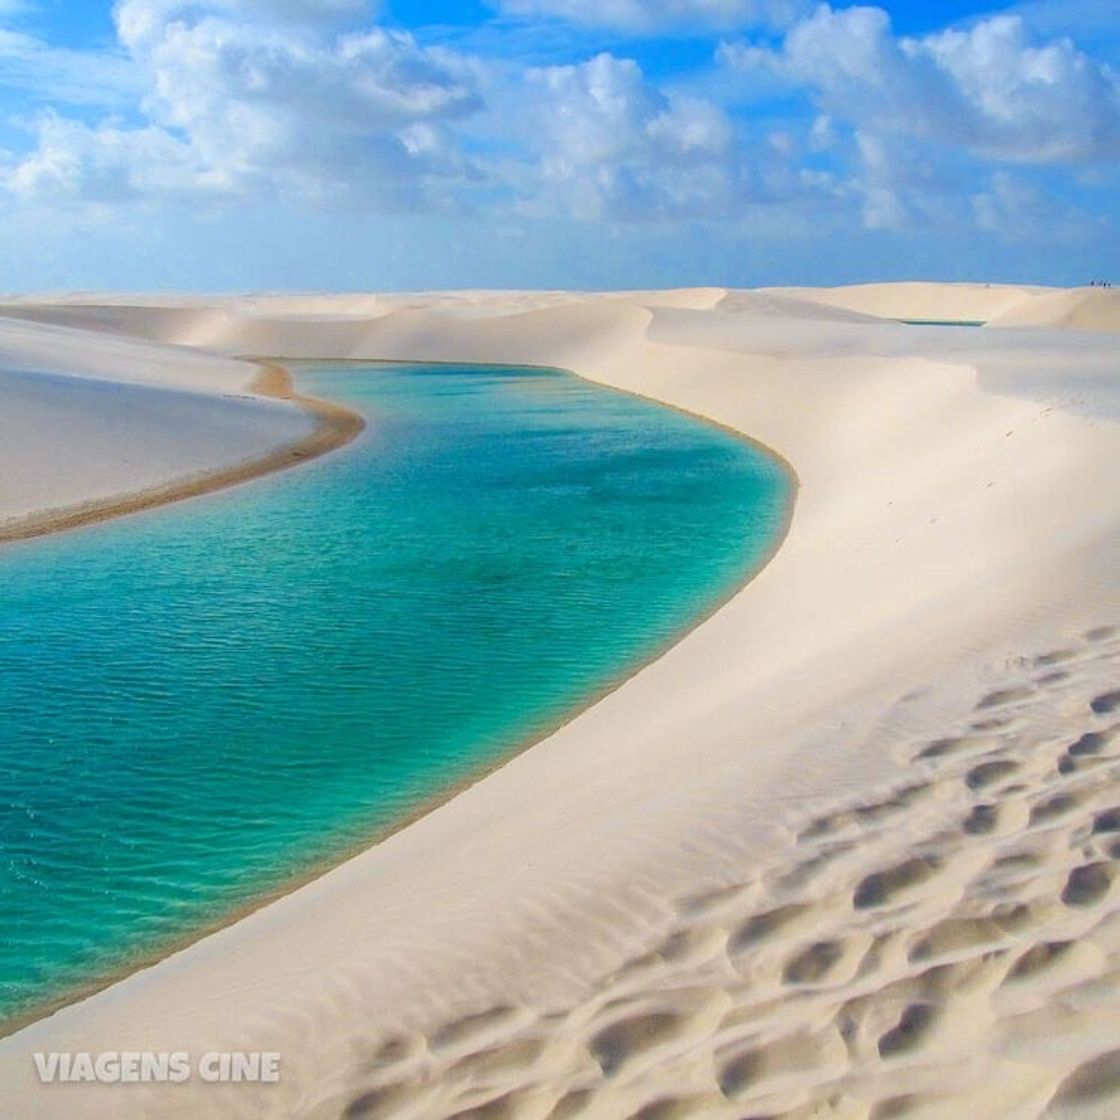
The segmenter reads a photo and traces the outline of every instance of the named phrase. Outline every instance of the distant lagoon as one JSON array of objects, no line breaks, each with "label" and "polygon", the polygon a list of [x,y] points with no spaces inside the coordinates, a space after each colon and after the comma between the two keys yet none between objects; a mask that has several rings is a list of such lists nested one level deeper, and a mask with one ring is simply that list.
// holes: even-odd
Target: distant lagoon
[{"label": "distant lagoon", "polygon": [[441,365],[314,366],[298,372],[301,391],[352,405],[370,422],[356,444],[314,463],[212,496],[83,530],[0,549],[0,1018],[28,1014],[135,966],[367,844],[552,727],[665,647],[733,590],[771,551],[783,530],[793,492],[784,466],[748,441],[680,412],[552,370]]},{"label": "distant lagoon", "polygon": [[963,327],[978,328],[986,326],[986,320],[951,320],[929,319],[900,319],[896,320],[904,325],[919,326],[952,327]]}]

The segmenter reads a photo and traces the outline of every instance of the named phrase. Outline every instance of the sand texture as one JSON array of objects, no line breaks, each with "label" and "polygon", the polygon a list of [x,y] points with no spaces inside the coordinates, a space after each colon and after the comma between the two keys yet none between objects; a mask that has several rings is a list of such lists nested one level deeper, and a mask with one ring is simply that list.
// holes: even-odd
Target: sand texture
[{"label": "sand texture", "polygon": [[[158,964],[0,1041],[0,1115],[44,1117],[209,1116],[483,1118],[872,1117],[1113,1117],[1120,1114],[1120,442],[1116,337],[1120,308],[1108,291],[933,284],[761,292],[507,293],[321,297],[37,297],[1,307],[19,329],[79,331],[85,349],[185,344],[216,355],[530,362],[555,366],[695,412],[761,441],[788,460],[800,483],[789,535],[768,566],[709,620],[594,707],[429,815],[299,890]],[[29,1055],[35,1050],[280,1050],[284,1077],[274,1086],[39,1087]],[[901,326],[899,319],[989,320],[999,328]],[[21,453],[49,464],[55,444],[44,432]],[[24,408],[56,391],[26,384]]]}]

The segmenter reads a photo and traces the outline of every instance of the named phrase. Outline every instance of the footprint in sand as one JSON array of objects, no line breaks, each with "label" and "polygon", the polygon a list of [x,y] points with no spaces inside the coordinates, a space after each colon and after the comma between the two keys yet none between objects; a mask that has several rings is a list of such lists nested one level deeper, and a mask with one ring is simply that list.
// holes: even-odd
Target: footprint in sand
[{"label": "footprint in sand", "polygon": [[648,1103],[628,1116],[626,1120],[686,1120],[690,1117],[703,1114],[707,1101],[702,1097],[667,1097]]},{"label": "footprint in sand", "polygon": [[391,1036],[384,1040],[374,1053],[364,1068],[367,1073],[378,1073],[399,1067],[423,1055],[426,1049],[423,1037],[419,1034],[409,1035],[401,1035]]},{"label": "footprint in sand", "polygon": [[1000,806],[993,804],[981,804],[975,806],[964,820],[962,827],[965,833],[974,836],[986,835],[992,833],[998,825],[1000,814]]},{"label": "footprint in sand", "polygon": [[1035,828],[1043,826],[1063,817],[1067,816],[1081,805],[1081,798],[1071,794],[1058,794],[1049,797],[1031,807],[1028,827]]},{"label": "footprint in sand", "polygon": [[958,736],[933,740],[914,756],[916,761],[926,761],[937,760],[967,753],[976,754],[987,748],[1000,745],[1000,740],[987,736],[980,737]]},{"label": "footprint in sand", "polygon": [[415,1105],[418,1092],[421,1090],[421,1082],[417,1080],[410,1080],[378,1088],[361,1094],[349,1102],[342,1113],[343,1120],[376,1120],[397,1115]]},{"label": "footprint in sand", "polygon": [[1072,941],[1053,941],[1036,944],[1022,954],[1008,972],[1006,982],[1011,983],[1032,978],[1052,967],[1063,960],[1074,946]]},{"label": "footprint in sand", "polygon": [[1107,641],[1117,636],[1118,630],[1116,626],[1102,626],[1090,630],[1085,633],[1085,639],[1090,642],[1095,643]]},{"label": "footprint in sand", "polygon": [[817,984],[828,978],[845,956],[844,946],[839,941],[827,940],[817,942],[807,947],[791,958],[784,968],[782,978],[784,983],[791,985],[804,985]]},{"label": "footprint in sand", "polygon": [[902,1120],[915,1114],[924,1102],[924,1098],[916,1094],[907,1094],[889,1098],[878,1103],[873,1107],[867,1120]]},{"label": "footprint in sand", "polygon": [[890,903],[900,894],[926,882],[940,869],[940,861],[934,857],[914,857],[886,870],[874,873],[861,880],[853,894],[853,904],[856,909],[876,908]]},{"label": "footprint in sand", "polygon": [[1120,708],[1120,690],[1115,690],[1099,695],[1092,700],[1090,705],[1091,709],[1095,714],[1100,715],[1110,714]]},{"label": "footprint in sand", "polygon": [[1074,757],[1082,757],[1100,754],[1113,740],[1116,732],[1116,728],[1111,728],[1101,732],[1089,732],[1084,734],[1068,748],[1068,753]]},{"label": "footprint in sand", "polygon": [[1094,816],[1092,830],[1094,834],[1100,834],[1120,832],[1120,806],[1100,812]]},{"label": "footprint in sand", "polygon": [[973,722],[970,726],[970,730],[977,732],[990,732],[1000,730],[1006,728],[1013,722],[1010,718],[1002,717],[993,717]]},{"label": "footprint in sand", "polygon": [[911,1052],[923,1042],[937,1018],[938,1010],[935,1006],[927,1003],[914,1003],[905,1008],[896,1026],[887,1032],[879,1039],[878,1048],[881,1057],[886,1058]]},{"label": "footprint in sand", "polygon": [[975,710],[980,711],[1027,699],[1034,695],[1034,690],[1026,685],[994,691],[988,694],[977,703]]},{"label": "footprint in sand", "polygon": [[965,776],[965,783],[973,792],[985,789],[1020,769],[1020,765],[1016,762],[1009,760],[996,760],[987,763],[983,763],[971,769]]},{"label": "footprint in sand", "polygon": [[1069,679],[1071,675],[1067,672],[1062,670],[1058,670],[1043,675],[1035,679],[1035,685],[1042,687],[1048,687],[1060,683]]},{"label": "footprint in sand", "polygon": [[907,954],[911,964],[927,964],[935,960],[952,958],[964,952],[976,953],[1005,944],[1009,937],[1006,924],[994,918],[948,918],[935,925],[919,938]]},{"label": "footprint in sand", "polygon": [[926,795],[931,788],[929,783],[917,783],[903,788],[887,799],[858,806],[852,810],[854,817],[862,823],[878,823],[891,817],[912,806]]},{"label": "footprint in sand", "polygon": [[843,810],[817,818],[797,834],[797,844],[804,844],[829,837],[853,825],[854,818],[851,812]]},{"label": "footprint in sand", "polygon": [[731,953],[739,953],[768,939],[787,927],[811,908],[804,904],[789,904],[751,917],[736,930],[729,942],[728,948]]},{"label": "footprint in sand", "polygon": [[842,1074],[848,1063],[848,1053],[837,1027],[831,1025],[816,1031],[804,1029],[755,1047],[733,1056],[720,1066],[717,1081],[720,1090],[729,1100],[740,1100],[750,1093],[778,1090],[784,1082],[788,1085],[791,1080],[804,1084],[806,1076],[814,1082],[825,1082]]},{"label": "footprint in sand", "polygon": [[1099,1106],[1090,1113],[1078,1111],[1077,1115],[1100,1117],[1120,1115],[1120,1050],[1113,1050],[1082,1064],[1062,1081],[1050,1102],[1044,1117],[1068,1114],[1066,1110],[1083,1109],[1087,1106]]},{"label": "footprint in sand", "polygon": [[1061,901],[1070,907],[1089,907],[1097,904],[1105,897],[1112,883],[1112,872],[1107,861],[1097,861],[1077,868],[1071,872],[1061,895]]},{"label": "footprint in sand", "polygon": [[1112,766],[1115,771],[1116,758],[1111,755],[1103,755],[1082,754],[1078,756],[1074,756],[1067,751],[1059,758],[1057,768],[1059,774],[1065,776],[1088,773],[1106,766]]},{"label": "footprint in sand", "polygon": [[679,1032],[684,1021],[680,1015],[666,1011],[640,1014],[620,1020],[601,1030],[590,1040],[589,1049],[605,1076],[611,1077],[635,1057],[675,1038]]},{"label": "footprint in sand", "polygon": [[788,870],[776,877],[773,882],[773,891],[780,893],[799,890],[807,885],[815,877],[836,860],[857,846],[857,842],[853,840],[835,842],[823,847],[811,857],[794,865]]}]

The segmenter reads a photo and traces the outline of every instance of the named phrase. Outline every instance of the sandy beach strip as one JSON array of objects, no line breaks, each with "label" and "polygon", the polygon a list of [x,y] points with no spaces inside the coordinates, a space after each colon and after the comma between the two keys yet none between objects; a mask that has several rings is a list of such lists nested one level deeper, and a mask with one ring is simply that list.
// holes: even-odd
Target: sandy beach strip
[{"label": "sandy beach strip", "polygon": [[[708,417],[776,449],[796,470],[801,488],[788,539],[759,577],[664,656],[553,735],[426,817],[305,887],[152,967],[0,1042],[0,1098],[11,1115],[635,1117],[1113,1116],[1120,1098],[1120,584],[1120,473],[1115,335],[1120,305],[1110,294],[923,284],[904,293],[889,285],[857,292],[463,293],[271,305],[267,298],[99,303],[87,297],[20,304],[20,314],[56,324],[96,320],[105,345],[120,345],[111,328],[229,354],[550,364]],[[278,1050],[283,1080],[270,1086],[39,1086],[30,1055],[37,1050]],[[1002,321],[984,329],[901,326],[894,318]]]},{"label": "sandy beach strip", "polygon": [[91,337],[87,332],[0,320],[0,544],[74,528],[218,490],[308,460],[345,444],[362,430],[365,420],[349,409],[296,394],[287,370],[273,364],[235,361],[169,347]]}]

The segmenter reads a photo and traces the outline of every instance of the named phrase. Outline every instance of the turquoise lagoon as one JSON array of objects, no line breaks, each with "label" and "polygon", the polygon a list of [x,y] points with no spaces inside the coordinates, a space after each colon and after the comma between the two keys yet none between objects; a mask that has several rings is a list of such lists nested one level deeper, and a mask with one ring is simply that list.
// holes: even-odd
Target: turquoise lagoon
[{"label": "turquoise lagoon", "polygon": [[24,1016],[127,969],[342,857],[535,738],[662,649],[738,585],[773,550],[793,497],[785,468],[753,445],[690,416],[547,369],[397,365],[307,368],[298,375],[303,391],[347,403],[366,414],[370,425],[355,444],[313,463],[200,500],[0,550],[0,1019]]}]

